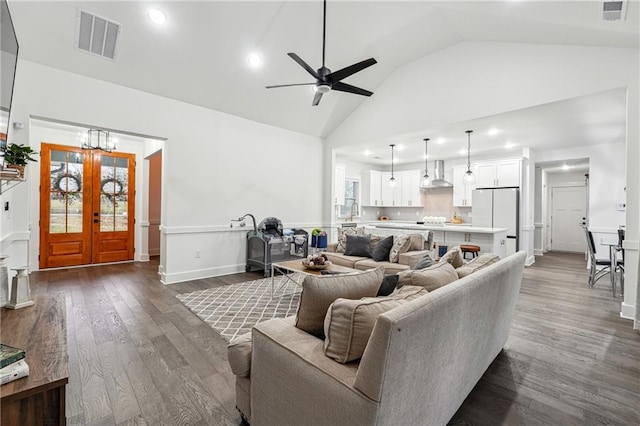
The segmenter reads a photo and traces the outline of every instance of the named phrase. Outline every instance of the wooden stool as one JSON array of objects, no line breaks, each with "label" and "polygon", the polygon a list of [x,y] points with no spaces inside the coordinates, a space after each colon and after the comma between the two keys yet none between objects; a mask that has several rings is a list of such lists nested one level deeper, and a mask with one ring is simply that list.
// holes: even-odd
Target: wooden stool
[{"label": "wooden stool", "polygon": [[462,252],[463,258],[464,259],[466,259],[466,255],[467,253],[471,253],[472,255],[472,259],[478,256],[478,252],[480,251],[480,247],[476,245],[460,245],[460,248]]}]

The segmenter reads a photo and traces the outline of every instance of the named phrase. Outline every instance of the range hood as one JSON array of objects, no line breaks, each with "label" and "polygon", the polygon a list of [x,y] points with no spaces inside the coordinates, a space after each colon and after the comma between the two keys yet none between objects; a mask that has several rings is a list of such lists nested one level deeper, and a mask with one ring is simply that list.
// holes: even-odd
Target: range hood
[{"label": "range hood", "polygon": [[434,163],[434,176],[430,184],[424,188],[428,189],[443,188],[448,188],[453,186],[451,182],[446,181],[444,177],[445,172],[444,171],[444,160],[436,160]]}]

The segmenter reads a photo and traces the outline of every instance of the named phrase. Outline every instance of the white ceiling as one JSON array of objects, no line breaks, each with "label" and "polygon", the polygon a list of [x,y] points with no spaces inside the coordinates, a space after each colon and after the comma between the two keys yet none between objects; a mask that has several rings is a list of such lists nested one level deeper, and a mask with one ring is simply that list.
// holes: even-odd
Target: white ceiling
[{"label": "white ceiling", "polygon": [[[335,92],[324,96],[319,107],[310,106],[313,94],[308,86],[266,90],[265,85],[312,82],[309,75],[287,56],[286,52],[295,52],[314,68],[319,68],[321,60],[322,1],[192,1],[155,2],[145,1],[91,1],[77,2],[12,0],[9,5],[15,24],[22,58],[61,69],[315,136],[326,136],[368,98]],[[377,64],[344,81],[373,91],[397,68],[443,48],[468,40],[625,47],[639,48],[639,3],[629,2],[626,21],[604,22],[601,17],[602,3],[598,1],[535,2],[519,1],[490,2],[412,1],[360,1],[352,2],[333,0],[327,6],[327,66],[335,70],[370,57],[377,58]],[[76,9],[86,10],[122,24],[115,62],[74,49]],[[153,25],[145,15],[151,5],[167,13],[167,23],[161,27]],[[247,66],[247,55],[255,50],[265,61],[261,69],[253,70]]]},{"label": "white ceiling", "polygon": [[[388,140],[362,145],[349,145],[336,150],[340,158],[380,166],[390,166],[391,152],[390,143],[396,144],[395,153],[395,164],[412,163],[424,161],[425,145],[423,138],[430,138],[428,149],[429,161],[439,159],[466,158],[467,139],[466,130],[473,130],[471,137],[471,157],[506,156],[505,152],[521,153],[522,148],[528,147],[537,150],[543,150],[609,143],[624,142],[626,129],[626,88],[620,88],[563,101],[555,102],[492,116],[426,130],[420,134],[403,135]],[[488,134],[491,129],[498,130],[496,134]]]}]

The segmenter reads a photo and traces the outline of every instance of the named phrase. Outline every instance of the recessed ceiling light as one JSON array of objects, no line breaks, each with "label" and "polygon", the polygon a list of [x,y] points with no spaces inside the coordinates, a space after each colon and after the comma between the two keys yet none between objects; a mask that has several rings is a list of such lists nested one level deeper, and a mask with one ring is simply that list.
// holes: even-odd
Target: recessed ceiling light
[{"label": "recessed ceiling light", "polygon": [[403,147],[405,146],[400,144],[396,146],[396,150],[401,151],[403,151],[405,147]]},{"label": "recessed ceiling light", "polygon": [[467,150],[465,149],[460,149],[459,152],[460,155],[465,155],[467,154]]},{"label": "recessed ceiling light", "polygon": [[436,142],[436,143],[441,144],[445,143],[446,140],[443,138],[441,137],[437,139]]},{"label": "recessed ceiling light", "polygon": [[423,155],[422,158],[424,159],[428,159],[431,157],[428,155]]},{"label": "recessed ceiling light", "polygon": [[492,127],[487,131],[487,135],[492,136],[494,136],[500,133],[501,131],[502,130]]},{"label": "recessed ceiling light", "polygon": [[507,143],[506,141],[505,147],[506,149],[510,149],[514,147],[516,145],[513,142],[509,141]]},{"label": "recessed ceiling light", "polygon": [[398,163],[399,159],[396,157],[395,159],[394,157],[393,163]]},{"label": "recessed ceiling light", "polygon": [[369,150],[365,150],[364,154],[365,156],[369,156],[371,155],[371,151]]},{"label": "recessed ceiling light", "polygon": [[562,170],[566,171],[570,169],[570,166],[569,165],[565,163],[564,165],[563,163]]},{"label": "recessed ceiling light", "polygon": [[247,61],[252,68],[259,68],[262,64],[263,63],[262,59],[260,55],[254,52],[248,55]]},{"label": "recessed ceiling light", "polygon": [[154,23],[160,25],[164,24],[166,21],[166,17],[165,13],[157,9],[153,8],[148,10],[148,15],[149,19]]}]

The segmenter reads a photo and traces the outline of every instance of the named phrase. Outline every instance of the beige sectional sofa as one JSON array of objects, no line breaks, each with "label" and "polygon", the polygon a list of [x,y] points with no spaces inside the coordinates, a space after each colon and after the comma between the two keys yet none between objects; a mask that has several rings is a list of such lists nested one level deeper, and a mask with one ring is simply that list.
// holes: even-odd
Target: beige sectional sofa
[{"label": "beige sectional sofa", "polygon": [[[376,261],[368,257],[350,256],[336,252],[337,244],[335,243],[328,245],[327,249],[324,253],[331,262],[337,265],[343,266],[359,270],[366,270],[378,267],[383,265],[385,275],[393,274],[411,269],[425,254],[432,254],[431,250],[425,250],[424,247],[428,244],[420,234],[412,234],[411,236],[414,240],[409,251],[399,254],[397,263],[393,263],[388,261]],[[372,243],[372,249],[376,244]]]},{"label": "beige sectional sofa", "polygon": [[521,251],[429,293],[409,301],[378,316],[361,360],[340,364],[323,353],[323,340],[295,327],[295,317],[269,320],[255,325],[251,335],[243,338],[253,340],[250,352],[234,352],[230,345],[230,361],[237,376],[237,407],[252,426],[273,425],[446,425],[505,344],[514,314],[520,287],[526,253]]}]

